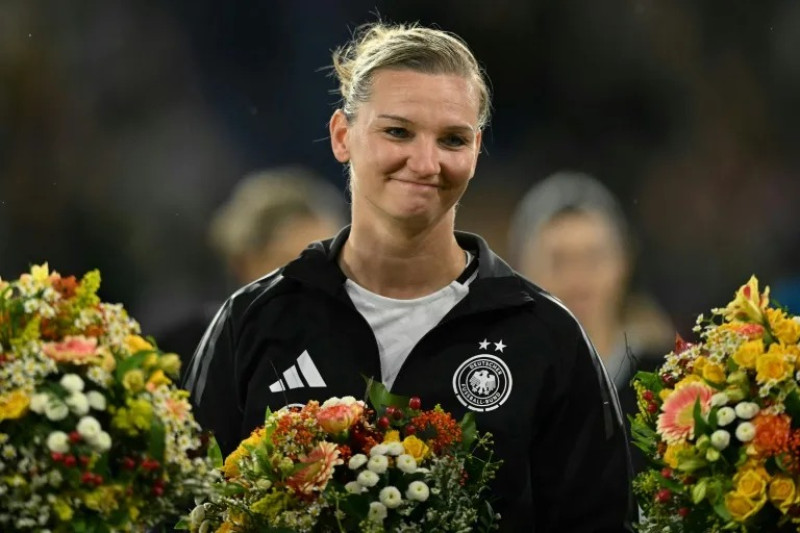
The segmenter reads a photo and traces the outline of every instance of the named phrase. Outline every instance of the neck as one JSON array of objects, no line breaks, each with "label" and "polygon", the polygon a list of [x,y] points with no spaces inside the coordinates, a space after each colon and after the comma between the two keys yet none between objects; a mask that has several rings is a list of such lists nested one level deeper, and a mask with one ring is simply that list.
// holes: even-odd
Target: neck
[{"label": "neck", "polygon": [[456,241],[454,234],[454,216],[449,216],[438,224],[416,231],[410,228],[403,228],[373,220],[368,223],[359,223],[354,219],[350,234],[339,257],[339,263],[346,276],[366,289],[383,296],[400,299],[413,299],[435,292],[457,279],[465,267],[465,254]]}]

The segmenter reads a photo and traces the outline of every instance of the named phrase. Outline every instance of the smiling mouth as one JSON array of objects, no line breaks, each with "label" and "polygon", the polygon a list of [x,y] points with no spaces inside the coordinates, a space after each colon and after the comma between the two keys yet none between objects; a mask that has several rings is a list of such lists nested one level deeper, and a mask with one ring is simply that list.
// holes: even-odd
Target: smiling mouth
[{"label": "smiling mouth", "polygon": [[391,178],[391,180],[399,182],[408,185],[412,186],[416,186],[431,189],[438,189],[442,188],[439,185],[430,183],[419,182],[408,180],[404,180],[395,178]]}]

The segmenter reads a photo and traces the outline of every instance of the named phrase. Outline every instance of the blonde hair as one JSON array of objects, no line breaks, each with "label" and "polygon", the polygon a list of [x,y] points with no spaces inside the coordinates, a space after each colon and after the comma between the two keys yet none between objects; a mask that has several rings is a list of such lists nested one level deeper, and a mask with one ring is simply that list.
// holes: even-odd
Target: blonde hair
[{"label": "blonde hair", "polygon": [[390,24],[376,22],[358,27],[351,42],[333,51],[333,70],[338,80],[344,114],[352,121],[359,105],[369,100],[371,92],[371,83],[375,72],[380,69],[392,69],[409,70],[429,74],[453,74],[471,80],[478,91],[479,101],[478,124],[481,129],[488,123],[490,114],[490,92],[485,74],[465,42],[455,34],[414,24]]},{"label": "blonde hair", "polygon": [[280,225],[296,217],[329,220],[335,225],[343,225],[346,221],[346,204],[342,195],[335,187],[307,168],[290,166],[254,172],[247,175],[238,183],[228,200],[216,210],[210,223],[209,234],[212,247],[223,256],[229,259],[266,247],[271,241]]}]

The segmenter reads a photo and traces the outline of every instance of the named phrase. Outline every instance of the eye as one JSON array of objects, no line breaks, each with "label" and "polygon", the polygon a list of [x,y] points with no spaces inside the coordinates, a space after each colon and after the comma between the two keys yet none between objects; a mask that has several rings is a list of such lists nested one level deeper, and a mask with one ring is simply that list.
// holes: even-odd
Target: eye
[{"label": "eye", "polygon": [[458,148],[466,145],[467,141],[464,137],[459,135],[452,134],[446,136],[442,138],[440,142],[444,145],[449,148]]},{"label": "eye", "polygon": [[387,127],[382,131],[391,137],[399,139],[405,139],[409,137],[409,132],[405,128],[399,127]]}]

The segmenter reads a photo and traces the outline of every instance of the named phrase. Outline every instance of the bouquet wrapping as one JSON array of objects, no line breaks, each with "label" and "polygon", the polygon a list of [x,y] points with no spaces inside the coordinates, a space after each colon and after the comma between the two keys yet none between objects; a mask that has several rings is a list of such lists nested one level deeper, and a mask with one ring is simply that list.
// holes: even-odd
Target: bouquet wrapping
[{"label": "bouquet wrapping", "polygon": [[700,339],[693,344],[678,337],[675,348],[655,373],[638,373],[633,382],[639,403],[639,412],[631,419],[633,441],[652,462],[652,468],[637,475],[633,486],[642,510],[641,532],[709,532],[728,531],[755,532],[800,531],[800,500],[798,489],[800,470],[800,318],[770,304],[768,288],[760,292],[758,280],[753,276],[725,308],[713,309],[709,318],[699,316],[695,330]]},{"label": "bouquet wrapping", "polygon": [[90,532],[143,530],[169,519],[172,523],[192,505],[194,498],[207,493],[216,477],[201,440],[200,428],[193,418],[186,392],[178,389],[171,381],[178,376],[181,361],[176,354],[164,354],[140,335],[140,328],[121,305],[101,302],[97,294],[100,282],[99,271],[89,272],[80,280],[50,272],[46,263],[10,282],[0,280],[0,531],[49,531]]}]

